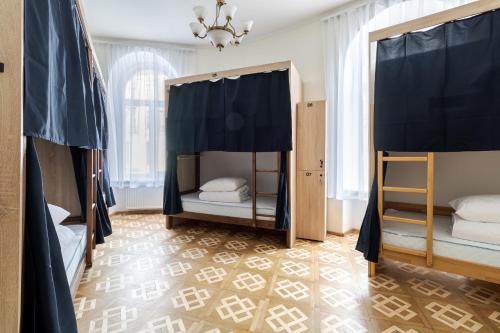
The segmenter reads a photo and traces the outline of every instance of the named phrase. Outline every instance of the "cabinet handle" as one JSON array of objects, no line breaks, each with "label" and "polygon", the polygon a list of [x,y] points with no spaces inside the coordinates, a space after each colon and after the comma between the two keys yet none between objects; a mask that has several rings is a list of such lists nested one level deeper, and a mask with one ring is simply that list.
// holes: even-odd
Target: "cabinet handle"
[{"label": "cabinet handle", "polygon": [[322,174],[318,175],[320,176],[320,183],[322,186],[323,183],[323,179],[322,181],[323,177],[322,179]]},{"label": "cabinet handle", "polygon": [[323,168],[324,162],[323,160],[320,160],[320,168]]},{"label": "cabinet handle", "polygon": [[2,62],[0,62],[0,73],[3,73],[4,71],[4,63]]},{"label": "cabinet handle", "polygon": [[313,174],[310,172],[306,172],[306,176],[310,176]]}]

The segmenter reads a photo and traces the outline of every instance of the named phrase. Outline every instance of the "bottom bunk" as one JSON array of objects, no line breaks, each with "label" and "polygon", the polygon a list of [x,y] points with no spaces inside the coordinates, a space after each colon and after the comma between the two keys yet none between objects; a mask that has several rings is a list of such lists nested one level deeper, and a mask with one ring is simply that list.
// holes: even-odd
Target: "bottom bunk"
[{"label": "bottom bunk", "polygon": [[[500,283],[500,245],[467,240],[452,236],[453,221],[451,216],[445,216],[435,215],[433,226],[433,261],[432,268],[485,280],[496,283]],[[427,243],[427,232],[425,226],[385,221],[383,225],[383,247],[381,258],[399,260],[417,265],[426,266],[426,259],[425,254]],[[411,219],[425,219],[425,214],[392,210],[386,210],[388,215]],[[403,248],[409,253],[400,253]]]},{"label": "bottom bunk", "polygon": [[167,228],[172,228],[172,218],[178,218],[191,219],[230,224],[235,224],[245,226],[254,226],[259,228],[274,229],[275,225],[274,216],[276,208],[276,197],[256,197],[256,212],[259,217],[254,223],[253,218],[253,204],[251,198],[239,203],[235,202],[205,201],[199,198],[199,192],[186,194],[181,196],[182,204],[184,212],[179,214],[168,216],[167,223]]},{"label": "bottom bunk", "polygon": [[87,228],[86,224],[74,224],[61,227],[68,228],[73,233],[73,237],[62,242],[60,233],[58,231],[58,236],[61,243],[61,250],[66,273],[71,290],[72,296],[76,293],[82,272],[83,272],[85,265],[85,258],[87,242]]}]

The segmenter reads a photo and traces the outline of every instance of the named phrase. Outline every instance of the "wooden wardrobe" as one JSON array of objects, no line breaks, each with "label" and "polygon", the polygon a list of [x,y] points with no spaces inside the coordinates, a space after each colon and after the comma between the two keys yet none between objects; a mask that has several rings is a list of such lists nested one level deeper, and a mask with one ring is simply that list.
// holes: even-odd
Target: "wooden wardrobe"
[{"label": "wooden wardrobe", "polygon": [[300,238],[321,241],[325,240],[326,232],[326,192],[325,161],[326,105],[325,101],[316,101],[299,103],[297,109],[297,171],[296,175],[297,189],[297,237]]}]

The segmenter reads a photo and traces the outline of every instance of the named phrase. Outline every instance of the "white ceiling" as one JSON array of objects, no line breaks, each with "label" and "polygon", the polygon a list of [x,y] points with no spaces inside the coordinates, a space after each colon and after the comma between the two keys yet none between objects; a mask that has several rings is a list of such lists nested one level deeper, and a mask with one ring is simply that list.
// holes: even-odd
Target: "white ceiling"
[{"label": "white ceiling", "polygon": [[[92,35],[100,37],[105,37],[157,41],[174,43],[203,45],[192,36],[189,25],[194,19],[191,7],[201,4],[209,9],[209,17],[213,17],[216,0],[83,0],[85,11]],[[351,0],[227,0],[239,7],[235,19],[236,27],[245,20],[254,20],[254,28],[249,37],[253,39],[293,25],[313,17]]]}]

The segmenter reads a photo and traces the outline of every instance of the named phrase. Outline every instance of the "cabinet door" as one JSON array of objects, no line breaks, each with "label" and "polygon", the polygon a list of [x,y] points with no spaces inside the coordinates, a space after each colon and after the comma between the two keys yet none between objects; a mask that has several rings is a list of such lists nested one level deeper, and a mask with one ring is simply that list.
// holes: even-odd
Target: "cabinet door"
[{"label": "cabinet door", "polygon": [[316,102],[311,102],[299,103],[297,117],[297,150],[298,170],[323,170],[324,166],[325,154],[325,109],[326,103],[323,101],[318,101]]},{"label": "cabinet door", "polygon": [[324,241],[326,234],[325,202],[326,204],[324,173],[321,171],[297,171],[297,237],[306,239]]}]

